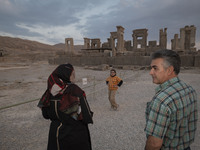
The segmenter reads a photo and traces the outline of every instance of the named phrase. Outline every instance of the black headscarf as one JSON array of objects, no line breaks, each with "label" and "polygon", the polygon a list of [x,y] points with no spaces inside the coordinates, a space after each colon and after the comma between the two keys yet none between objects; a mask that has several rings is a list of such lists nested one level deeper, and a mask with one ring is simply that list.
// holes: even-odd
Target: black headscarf
[{"label": "black headscarf", "polygon": [[68,63],[69,64],[62,64],[57,67],[51,74],[48,79],[47,84],[48,84],[47,89],[43,95],[42,96],[38,104],[38,107],[45,107],[49,106],[50,100],[50,99],[52,96],[51,92],[50,92],[53,85],[56,84],[62,89],[63,89],[67,86],[66,85],[71,83],[70,78],[71,74],[74,69],[72,65]]},{"label": "black headscarf", "polygon": [[68,83],[72,83],[70,81],[70,77],[72,72],[74,69],[72,65],[70,64],[62,64],[58,66],[52,74],[54,77],[55,78],[56,77],[60,79],[65,83],[67,84]]},{"label": "black headscarf", "polygon": [[[50,104],[50,99],[53,97],[50,91],[53,85],[56,84],[63,89],[67,86],[65,85],[70,85],[64,90],[63,94],[60,94],[61,98],[60,103],[60,110],[63,111],[71,107],[76,104],[80,103],[81,107],[81,114],[79,119],[84,121],[86,123],[93,123],[92,117],[93,113],[90,109],[90,108],[87,102],[85,92],[79,87],[75,84],[71,84],[70,78],[71,74],[74,69],[72,65],[70,64],[62,64],[57,67],[48,78],[48,85],[47,89],[43,95],[42,96],[38,104],[38,107],[42,108],[43,107],[48,107]],[[55,97],[59,97],[58,93]]]}]

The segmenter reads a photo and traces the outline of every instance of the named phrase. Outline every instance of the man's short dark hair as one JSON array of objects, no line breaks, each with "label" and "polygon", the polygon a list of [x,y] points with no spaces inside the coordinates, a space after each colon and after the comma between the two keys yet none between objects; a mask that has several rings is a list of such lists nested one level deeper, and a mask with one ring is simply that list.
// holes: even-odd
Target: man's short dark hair
[{"label": "man's short dark hair", "polygon": [[178,75],[180,71],[181,61],[179,54],[178,55],[175,51],[171,50],[165,49],[163,50],[159,50],[155,52],[151,55],[151,59],[163,58],[166,66],[165,67],[173,66],[174,70],[176,74],[177,75]]}]

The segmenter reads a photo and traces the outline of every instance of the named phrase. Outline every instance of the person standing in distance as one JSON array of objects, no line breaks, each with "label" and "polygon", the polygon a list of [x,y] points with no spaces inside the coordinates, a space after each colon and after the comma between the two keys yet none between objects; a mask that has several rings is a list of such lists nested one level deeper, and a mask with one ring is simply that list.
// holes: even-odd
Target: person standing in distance
[{"label": "person standing in distance", "polygon": [[151,67],[150,75],[152,76],[153,83],[158,84],[158,86],[155,90],[155,94],[151,101],[147,103],[146,112],[146,123],[145,130],[147,138],[146,143],[145,150],[190,150],[190,146],[194,141],[195,136],[195,132],[197,128],[197,95],[194,89],[189,85],[188,85],[179,78],[178,75],[180,71],[181,60],[179,55],[174,51],[165,49],[157,51],[152,54]]},{"label": "person standing in distance", "polygon": [[123,80],[117,76],[116,75],[116,71],[115,69],[111,69],[110,72],[110,76],[106,79],[106,83],[108,86],[108,98],[110,102],[111,106],[112,109],[117,110],[119,106],[116,102],[115,97],[117,89],[118,91],[118,87],[119,87],[123,84]]}]

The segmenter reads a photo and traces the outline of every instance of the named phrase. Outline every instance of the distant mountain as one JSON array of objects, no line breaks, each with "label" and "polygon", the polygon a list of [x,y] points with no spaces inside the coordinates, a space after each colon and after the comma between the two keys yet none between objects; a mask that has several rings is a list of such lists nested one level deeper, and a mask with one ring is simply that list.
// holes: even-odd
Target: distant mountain
[{"label": "distant mountain", "polygon": [[[59,54],[64,54],[65,50],[65,44],[60,43],[55,45],[50,45],[42,43],[35,41],[28,40],[24,39],[16,38],[4,36],[0,36],[0,52],[1,54],[3,53],[0,58],[0,62],[5,61],[16,61],[27,62],[44,61],[42,60],[46,61],[50,58],[54,58]],[[79,51],[84,46],[79,45],[75,45],[74,48],[75,50]]]},{"label": "distant mountain", "polygon": [[[51,45],[50,45],[42,43],[35,41],[28,40],[24,39],[16,38],[4,36],[0,36],[0,49],[1,53],[3,51],[3,60],[7,59],[12,60],[17,59],[25,61],[31,61],[44,60],[48,60],[48,58],[56,57],[58,53],[64,53],[65,49],[65,44],[59,43],[61,44]],[[74,48],[75,50],[79,50],[84,46],[79,45],[75,45]],[[1,61],[2,59],[0,59],[0,63]]]},{"label": "distant mountain", "polygon": [[[25,39],[15,38],[4,36],[0,36],[0,49],[9,50],[13,50],[30,51],[44,52],[49,51],[64,51],[65,49],[65,44],[63,43],[59,43],[54,45],[50,45],[42,43],[35,41],[27,40]],[[74,45],[74,50],[80,51],[79,50],[83,49],[84,46],[82,45]]]},{"label": "distant mountain", "polygon": [[61,48],[61,49],[65,49],[65,44],[63,43],[57,43],[59,44],[55,44],[54,47]]},{"label": "distant mountain", "polygon": [[41,51],[39,52],[47,51],[51,51],[56,49],[58,50],[62,50],[61,48],[57,48],[57,47],[51,45],[45,44],[35,41],[28,40],[24,39],[8,37],[4,36],[0,36],[0,49],[10,50],[14,50],[29,51]]}]

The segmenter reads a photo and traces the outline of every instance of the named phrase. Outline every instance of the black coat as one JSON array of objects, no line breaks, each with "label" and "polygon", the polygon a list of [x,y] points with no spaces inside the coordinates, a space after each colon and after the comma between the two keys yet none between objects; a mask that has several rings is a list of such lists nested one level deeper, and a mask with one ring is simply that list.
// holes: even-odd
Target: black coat
[{"label": "black coat", "polygon": [[89,126],[82,121],[79,121],[74,119],[68,115],[58,110],[59,105],[59,101],[55,100],[50,102],[50,107],[42,108],[42,111],[44,118],[52,120],[51,121],[50,129],[49,131],[48,146],[47,150],[91,150],[91,142],[90,135],[88,127]]}]

